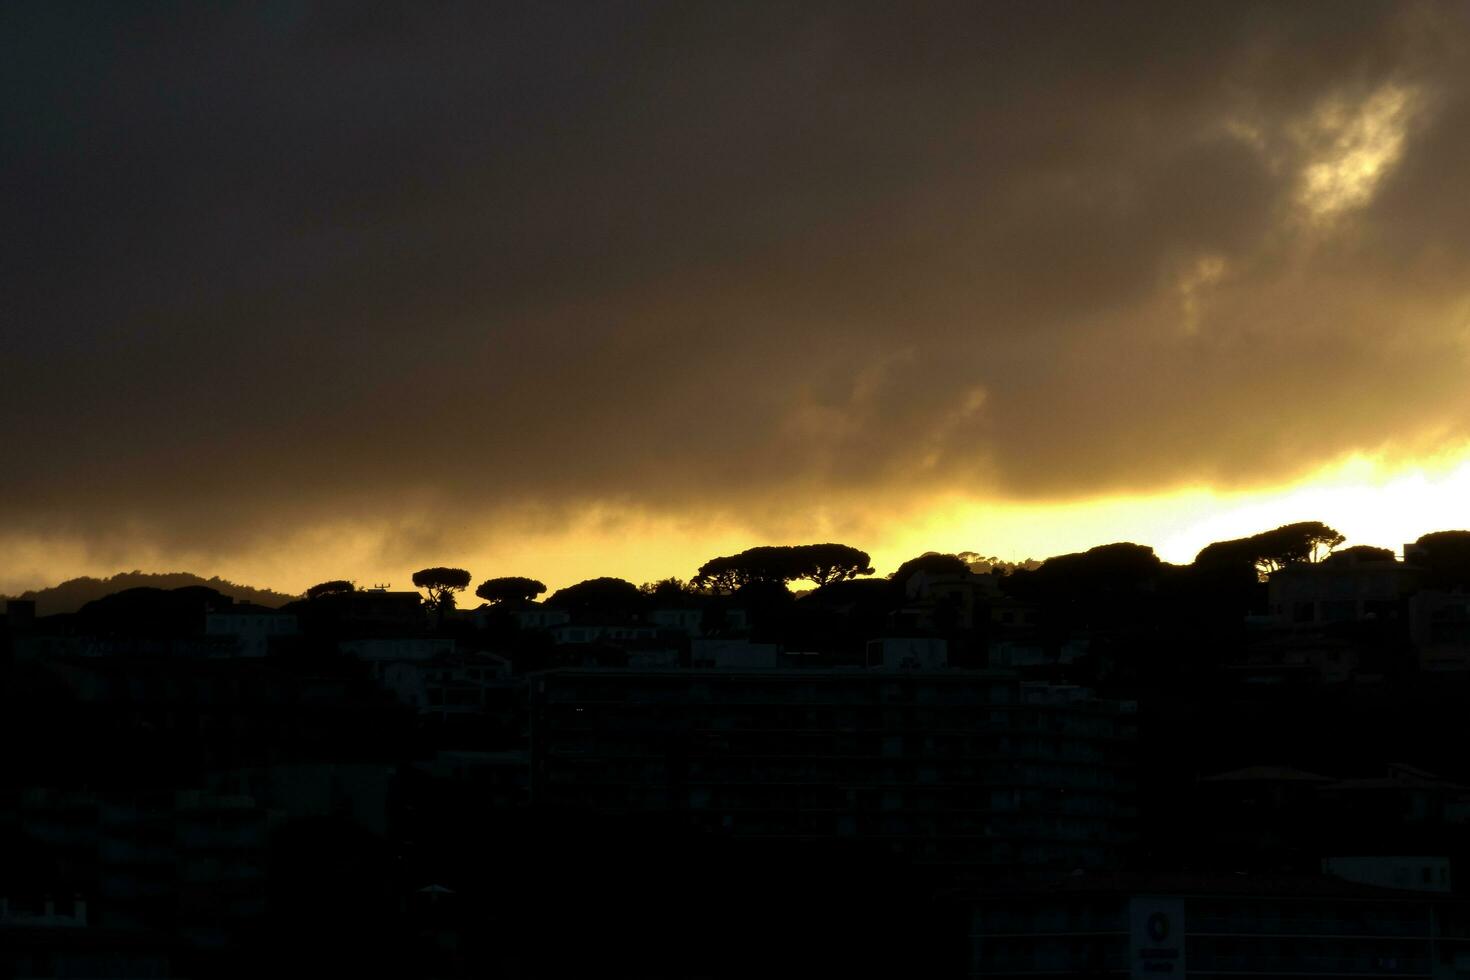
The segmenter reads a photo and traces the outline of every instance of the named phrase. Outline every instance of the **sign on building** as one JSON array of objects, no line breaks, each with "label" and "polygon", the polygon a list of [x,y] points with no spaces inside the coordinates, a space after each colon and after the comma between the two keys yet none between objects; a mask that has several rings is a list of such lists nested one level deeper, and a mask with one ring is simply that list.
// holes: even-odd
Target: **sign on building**
[{"label": "sign on building", "polygon": [[1130,976],[1136,980],[1145,980],[1166,977],[1183,978],[1186,974],[1184,947],[1184,904],[1182,899],[1150,896],[1137,896],[1130,900],[1130,929],[1129,958]]}]

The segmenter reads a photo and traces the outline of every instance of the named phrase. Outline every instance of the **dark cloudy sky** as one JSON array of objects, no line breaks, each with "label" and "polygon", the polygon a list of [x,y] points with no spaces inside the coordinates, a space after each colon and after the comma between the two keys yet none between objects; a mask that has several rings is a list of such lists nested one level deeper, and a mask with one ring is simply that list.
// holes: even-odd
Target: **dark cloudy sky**
[{"label": "dark cloudy sky", "polygon": [[453,562],[485,575],[680,574],[726,546],[835,538],[895,556],[928,533],[928,547],[1044,551],[1150,534],[1146,521],[1110,527],[1117,503],[1287,488],[1356,454],[1389,472],[1427,458],[1461,460],[1470,431],[1470,6],[1459,3],[805,3],[253,4],[47,3],[0,5],[0,244],[1,590],[138,565],[224,573],[296,590],[321,577],[404,578],[416,566]]}]

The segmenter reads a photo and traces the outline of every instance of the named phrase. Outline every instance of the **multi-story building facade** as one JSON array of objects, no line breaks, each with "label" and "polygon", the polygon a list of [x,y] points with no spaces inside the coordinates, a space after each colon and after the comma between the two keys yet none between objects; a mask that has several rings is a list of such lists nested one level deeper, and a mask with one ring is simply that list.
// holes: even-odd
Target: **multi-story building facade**
[{"label": "multi-story building facade", "polygon": [[97,924],[114,929],[171,931],[194,948],[219,948],[264,913],[267,813],[251,798],[190,791],[144,793],[61,791],[32,788],[21,793],[16,810],[17,830],[58,857],[63,873],[96,899],[92,912]]},{"label": "multi-story building facade", "polygon": [[1012,672],[832,669],[634,671],[582,669],[549,671],[532,677],[532,797],[538,806],[608,812],[686,811],[699,826],[738,837],[853,838],[882,842],[912,859],[985,871],[1022,873],[1117,866],[1134,839],[1134,749],[1137,721],[1129,703],[1098,701],[1079,689],[1022,684]]},{"label": "multi-story building facade", "polygon": [[1268,603],[1272,622],[1285,626],[1310,628],[1327,624],[1373,620],[1385,622],[1401,618],[1403,599],[1417,587],[1418,570],[1416,566],[1393,560],[1363,560],[1354,555],[1341,554],[1320,562],[1301,562],[1290,564],[1271,574],[1268,585]]},{"label": "multi-story building facade", "polygon": [[969,895],[971,931],[971,977],[1022,978],[1049,976],[1098,977],[1415,977],[1454,978],[1470,976],[1470,932],[1464,904],[1439,894],[1373,887],[1327,877],[1283,877],[1106,874],[1073,876],[1037,887],[1012,887]]},{"label": "multi-story building facade", "polygon": [[213,609],[206,613],[204,634],[208,637],[228,637],[234,640],[233,649],[226,648],[230,655],[246,657],[264,657],[271,653],[274,645],[286,637],[295,637],[299,633],[297,617],[293,614],[250,603],[237,603],[233,606]]}]

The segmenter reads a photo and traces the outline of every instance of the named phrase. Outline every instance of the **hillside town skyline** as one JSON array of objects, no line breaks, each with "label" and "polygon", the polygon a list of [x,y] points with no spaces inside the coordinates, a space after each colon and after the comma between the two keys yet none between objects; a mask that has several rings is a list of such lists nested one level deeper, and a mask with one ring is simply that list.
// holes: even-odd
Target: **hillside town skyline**
[{"label": "hillside town skyline", "polygon": [[[11,598],[0,609],[0,745],[5,747],[0,859],[10,871],[0,917],[0,958],[20,975],[255,976],[269,962],[305,969],[384,969],[415,975],[558,977],[611,959],[659,977],[811,976],[813,972],[880,968],[935,977],[1103,975],[1164,959],[1174,975],[1346,971],[1355,975],[1457,977],[1470,969],[1470,770],[1463,755],[1470,687],[1470,531],[1432,531],[1396,550],[1353,544],[1327,523],[1307,520],[1208,544],[1188,566],[1165,563],[1148,547],[1120,541],[1018,567],[991,567],[980,554],[925,553],[880,577],[862,550],[840,543],[758,547],[707,559],[687,577],[642,584],[602,576],[555,590],[528,576],[479,577],[450,565],[415,570],[411,589],[326,580],[274,607],[183,577],[140,577],[61,612]],[[566,944],[548,902],[585,921],[594,943]],[[731,927],[745,936],[739,949],[710,954]]]},{"label": "hillside town skyline", "polygon": [[276,0],[257,4],[4,0],[0,14],[0,975],[40,980],[256,980],[261,977],[1032,980],[1470,980],[1470,3],[1465,0],[615,0]]},{"label": "hillside town skyline", "polygon": [[[174,587],[185,584],[219,587],[223,593],[262,602],[267,605],[280,604],[307,595],[308,588],[292,593],[230,580],[217,575],[208,578],[189,572],[150,572],[135,568],[130,571],[120,571],[108,576],[81,576],[16,592],[11,598],[22,599],[51,598],[52,594],[72,592],[94,598],[109,594],[105,590],[113,583],[124,583],[116,589],[139,586]],[[1016,569],[1034,568],[1044,563],[1048,558],[1008,558],[972,551],[945,552],[931,549],[914,556],[951,555],[959,556],[976,572],[984,574],[994,569],[1002,573]],[[347,582],[357,589],[392,589],[394,581],[362,580],[348,577],[335,580]],[[697,577],[697,570],[684,569],[685,575],[674,573],[643,581],[642,585],[650,588],[659,582],[674,580],[683,582]],[[1342,539],[1335,547],[1384,549],[1383,544],[1358,540],[1339,534]],[[1414,542],[1410,540],[1386,547],[1401,560]],[[808,578],[797,577],[786,580],[801,586],[796,591],[800,594],[819,584]],[[901,561],[892,571],[882,572],[875,568],[859,574],[890,578],[903,566]],[[558,582],[553,576],[543,576],[550,580],[551,591],[574,585],[575,581]],[[1190,565],[1198,558],[1197,554],[1185,562],[1163,562],[1167,565]],[[64,599],[59,601],[73,605],[84,600]],[[400,576],[399,588],[412,576]],[[1426,530],[1425,534],[1441,533]],[[619,576],[595,576],[601,578]]]},{"label": "hillside town skyline", "polygon": [[[932,550],[954,554],[987,541],[987,553],[1015,563],[1088,548],[1116,530],[1115,540],[1136,540],[1151,545],[1166,561],[1186,565],[1207,543],[1314,515],[1343,530],[1351,544],[1399,547],[1433,527],[1454,527],[1470,488],[1470,464],[1456,464],[1453,451],[1429,466],[1396,467],[1381,459],[1356,457],[1322,470],[1285,489],[1264,488],[1236,495],[1197,491],[1103,502],[1098,511],[1074,501],[1025,506],[944,500],[933,503],[933,516],[917,521],[909,514],[896,522],[899,532],[864,525],[859,534],[823,536],[879,542],[872,552],[880,568],[890,571],[911,556]],[[74,542],[17,546],[0,569],[0,595],[18,595],[80,577],[106,577],[128,569],[208,569],[207,575],[275,590],[304,589],[344,568],[362,569],[358,582],[389,583],[430,559],[521,567],[540,566],[544,579],[558,587],[607,573],[639,582],[680,575],[710,553],[814,535],[792,523],[791,534],[756,533],[723,515],[709,525],[700,520],[660,521],[651,517],[614,517],[555,529],[540,519],[513,532],[482,538],[471,526],[430,532],[419,521],[407,519],[367,533],[357,524],[312,533],[306,540],[276,539],[264,559],[185,549],[175,558],[153,546],[86,547]],[[396,545],[403,554],[389,559],[373,535],[407,538],[422,534],[442,544]]]}]

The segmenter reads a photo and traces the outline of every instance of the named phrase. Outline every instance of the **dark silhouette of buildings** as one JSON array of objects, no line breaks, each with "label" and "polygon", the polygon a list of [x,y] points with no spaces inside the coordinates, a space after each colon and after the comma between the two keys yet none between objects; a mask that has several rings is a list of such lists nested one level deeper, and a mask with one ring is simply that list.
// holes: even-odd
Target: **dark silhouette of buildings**
[{"label": "dark silhouette of buildings", "polygon": [[0,620],[4,704],[0,937],[7,968],[20,975],[248,976],[271,970],[553,977],[617,968],[662,977],[861,975],[1470,975],[1470,926],[1462,902],[1470,840],[1468,599],[1457,537],[1425,536],[1404,561],[1378,549],[1354,549],[1321,562],[1292,557],[1332,530],[1306,525],[1209,548],[1193,566],[1168,566],[1137,545],[1114,545],[1005,574],[975,573],[953,556],[923,556],[900,579],[859,579],[862,556],[834,552],[833,581],[800,596],[760,576],[767,560],[780,578],[804,551],[755,551],[709,567],[735,591],[695,591],[674,580],[643,587],[601,578],[535,602],[540,582],[506,577],[479,608],[426,607],[419,593],[356,589],[341,580],[274,609],[204,587],[128,589],[55,616],[13,599]]},{"label": "dark silhouette of buildings", "polygon": [[531,680],[532,793],[538,805],[609,813],[682,812],[708,832],[740,837],[799,839],[849,838],[881,842],[906,858],[960,869],[1019,874],[1121,866],[1136,837],[1134,799],[1136,716],[1132,704],[1100,701],[1077,689],[1022,683],[1012,672],[858,669],[689,670],[563,669],[540,673]]}]

